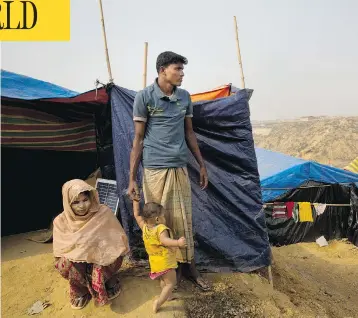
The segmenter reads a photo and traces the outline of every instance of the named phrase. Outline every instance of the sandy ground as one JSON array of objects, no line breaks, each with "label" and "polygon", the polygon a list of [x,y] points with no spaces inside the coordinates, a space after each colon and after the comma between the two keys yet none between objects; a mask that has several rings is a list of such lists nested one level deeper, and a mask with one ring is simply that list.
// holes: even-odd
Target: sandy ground
[{"label": "sandy ground", "polygon": [[[303,243],[273,249],[274,259],[273,271],[274,277],[274,290],[261,274],[208,274],[206,277],[213,282],[213,292],[201,293],[187,282],[178,293],[182,299],[165,304],[156,317],[190,317],[194,318],[245,317],[358,317],[358,249],[346,241],[331,241],[328,247],[320,248],[314,243]],[[27,316],[27,309],[38,300],[47,301],[52,305],[36,316],[49,317],[154,317],[151,313],[152,300],[159,292],[159,284],[150,280],[142,269],[124,268],[122,272],[123,293],[112,304],[98,309],[91,302],[84,310],[76,311],[71,309],[68,299],[68,283],[53,269],[52,244],[40,244],[26,240],[27,234],[14,236],[2,238],[2,305],[1,312],[3,318],[23,317]]]},{"label": "sandy ground", "polygon": [[209,295],[203,295],[196,292],[194,297],[186,298],[185,305],[188,309],[188,317],[312,317],[319,318],[326,317],[339,318],[358,317],[358,248],[346,241],[331,241],[328,247],[321,248],[315,243],[302,243],[273,249],[274,260],[273,271],[274,290],[267,284],[267,280],[260,275],[254,274],[209,275],[214,282],[215,291]]}]

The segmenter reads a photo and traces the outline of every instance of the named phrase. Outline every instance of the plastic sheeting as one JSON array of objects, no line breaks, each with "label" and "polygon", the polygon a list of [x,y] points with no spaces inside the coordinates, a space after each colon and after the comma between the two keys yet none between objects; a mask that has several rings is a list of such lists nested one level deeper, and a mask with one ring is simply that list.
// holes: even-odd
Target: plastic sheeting
[{"label": "plastic sheeting", "polygon": [[[281,202],[292,201],[301,202],[305,201],[314,203],[351,204],[351,207],[327,207],[325,213],[317,217],[313,223],[296,223],[291,219],[272,219],[272,206],[268,206],[265,211],[270,242],[275,245],[284,245],[296,243],[303,241],[314,241],[317,237],[324,235],[326,239],[347,238],[354,244],[358,246],[358,204],[357,193],[358,175],[344,170],[293,157],[264,149],[256,148],[256,152],[261,182],[263,201],[268,202],[277,201]],[[327,187],[317,187],[300,190],[299,186],[316,185],[331,185]]]},{"label": "plastic sheeting", "polygon": [[348,223],[348,227],[349,225],[347,236],[350,242],[351,241],[354,245],[358,246],[358,188],[354,185],[351,189],[350,203],[351,205],[351,212],[349,216]]},{"label": "plastic sheeting", "polygon": [[[199,174],[198,166],[191,155],[188,168],[192,186],[193,204],[193,226],[196,251],[195,261],[201,268],[209,270],[233,270],[247,272],[269,265],[270,261],[270,250],[262,206],[259,177],[250,121],[248,101],[253,91],[247,90],[241,90],[236,95],[212,101],[199,102],[194,104],[193,124],[200,148],[207,166],[210,181],[208,189],[204,191],[200,190],[198,183]],[[132,118],[132,108],[135,92],[115,86],[111,92],[113,141],[121,221],[128,235],[132,248],[140,241],[140,234],[133,218],[131,203],[125,194],[129,179],[129,160],[134,132],[134,126]],[[137,178],[140,185],[141,178],[141,167]]]},{"label": "plastic sheeting", "polygon": [[[358,191],[354,184],[350,185],[345,185],[335,184],[328,187],[311,187],[303,189],[296,189],[291,191],[285,195],[276,199],[277,201],[282,202],[292,201],[297,202],[325,203],[330,204],[351,204],[351,206],[327,206],[324,213],[316,217],[313,222],[302,222],[295,223],[293,219],[280,219],[272,218],[272,205],[268,205],[265,210],[266,220],[270,241],[274,245],[284,245],[296,243],[304,241],[314,241],[319,237],[323,235],[327,240],[343,238],[347,238],[354,244],[358,246]],[[321,185],[313,182],[309,182],[304,185]]]},{"label": "plastic sheeting", "polygon": [[207,92],[199,93],[191,95],[191,98],[192,102],[197,102],[201,101],[214,100],[219,98],[226,97],[230,96],[231,92],[231,85],[224,85],[226,86],[222,86]]},{"label": "plastic sheeting", "polygon": [[1,96],[4,97],[22,99],[28,99],[26,100],[45,98],[64,98],[72,97],[78,95],[78,93],[59,86],[51,83],[39,80],[33,78],[4,70],[1,70]]},{"label": "plastic sheeting", "polygon": [[273,176],[283,171],[293,167],[308,162],[306,160],[294,157],[277,152],[272,151],[265,149],[256,147],[255,149],[258,165],[260,180],[264,180],[269,177]]},{"label": "plastic sheeting", "polygon": [[325,165],[288,156],[283,154],[277,153],[263,149],[256,149],[257,156],[260,175],[261,177],[262,196],[264,202],[269,202],[309,181],[313,181],[328,184],[333,184],[337,183],[342,184],[347,184],[354,183],[358,186],[358,175],[349,171]]}]

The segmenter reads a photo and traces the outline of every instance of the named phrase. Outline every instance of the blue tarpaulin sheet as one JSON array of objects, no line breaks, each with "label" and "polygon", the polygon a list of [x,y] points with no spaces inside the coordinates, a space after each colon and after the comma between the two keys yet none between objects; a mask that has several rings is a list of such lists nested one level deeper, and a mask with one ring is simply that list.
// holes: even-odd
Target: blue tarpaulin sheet
[{"label": "blue tarpaulin sheet", "polygon": [[[251,95],[252,90],[242,90],[231,96],[211,101],[199,102],[194,104],[193,125],[203,157],[206,163],[210,182],[207,190],[202,191],[198,183],[199,173],[197,164],[191,155],[188,165],[188,169],[192,187],[193,227],[196,254],[195,261],[203,269],[218,271],[225,270],[248,272],[269,265],[270,261],[270,250],[262,205],[259,177],[251,127],[248,101]],[[134,126],[132,116],[132,108],[135,92],[120,87],[114,86],[111,91],[113,142],[119,202],[122,223],[129,237],[131,248],[138,240],[139,232],[134,220],[131,203],[125,194],[129,179],[129,160],[134,134]],[[137,178],[140,185],[142,173],[141,167]]]},{"label": "blue tarpaulin sheet", "polygon": [[43,81],[30,77],[11,72],[5,70],[1,70],[1,96],[4,97],[22,99],[27,100],[47,98],[68,98],[73,97],[78,95],[78,93],[59,86],[48,82]]},{"label": "blue tarpaulin sheet", "polygon": [[256,148],[260,176],[263,201],[268,202],[278,201],[283,202],[304,202],[334,204],[342,204],[347,206],[327,206],[325,213],[314,217],[314,222],[296,222],[292,219],[285,218],[281,219],[272,218],[272,206],[267,205],[265,210],[266,220],[270,241],[274,245],[283,245],[292,244],[304,241],[314,241],[322,235],[328,240],[342,238],[347,238],[358,247],[358,193],[357,189],[358,181],[358,174],[314,162],[296,158],[264,149]]},{"label": "blue tarpaulin sheet", "polygon": [[260,180],[263,180],[267,178],[282,172],[283,171],[306,162],[305,160],[280,153],[261,148],[256,147],[255,149],[258,165]]},{"label": "blue tarpaulin sheet", "polygon": [[298,187],[309,181],[313,181],[326,184],[347,184],[355,183],[358,187],[358,175],[349,171],[317,163],[318,162],[308,161],[264,149],[256,148],[256,150],[262,189],[262,196],[263,202],[269,202]]}]

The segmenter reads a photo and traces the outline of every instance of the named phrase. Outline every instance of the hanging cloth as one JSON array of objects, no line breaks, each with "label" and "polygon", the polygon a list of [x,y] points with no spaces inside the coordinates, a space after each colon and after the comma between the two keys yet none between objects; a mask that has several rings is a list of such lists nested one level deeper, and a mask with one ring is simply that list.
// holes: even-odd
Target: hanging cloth
[{"label": "hanging cloth", "polygon": [[314,206],[317,216],[320,215],[321,215],[325,212],[326,206],[326,204],[316,203],[314,203]]},{"label": "hanging cloth", "polygon": [[311,204],[310,202],[299,202],[299,218],[300,222],[313,222],[313,220]]},{"label": "hanging cloth", "polygon": [[292,218],[293,216],[293,214],[294,202],[286,202],[286,209],[287,213],[286,215],[288,219]]},{"label": "hanging cloth", "polygon": [[292,212],[292,216],[295,223],[297,223],[299,220],[299,205],[298,203],[294,203],[294,206]]},{"label": "hanging cloth", "polygon": [[287,215],[286,209],[286,207],[285,203],[279,202],[275,202],[273,205],[273,209],[272,218],[286,218],[286,213]]}]

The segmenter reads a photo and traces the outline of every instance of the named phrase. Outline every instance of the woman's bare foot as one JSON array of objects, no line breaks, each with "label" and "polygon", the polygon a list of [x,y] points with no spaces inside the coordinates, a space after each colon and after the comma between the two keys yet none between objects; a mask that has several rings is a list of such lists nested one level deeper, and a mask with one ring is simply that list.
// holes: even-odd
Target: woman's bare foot
[{"label": "woman's bare foot", "polygon": [[153,312],[156,313],[158,312],[159,308],[158,304],[158,300],[157,299],[153,301]]}]

